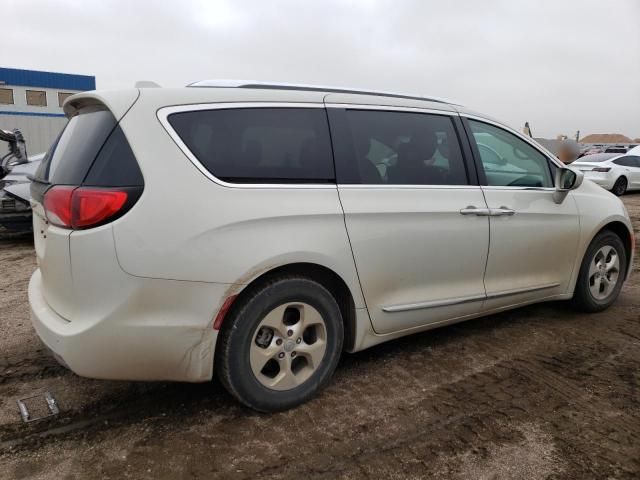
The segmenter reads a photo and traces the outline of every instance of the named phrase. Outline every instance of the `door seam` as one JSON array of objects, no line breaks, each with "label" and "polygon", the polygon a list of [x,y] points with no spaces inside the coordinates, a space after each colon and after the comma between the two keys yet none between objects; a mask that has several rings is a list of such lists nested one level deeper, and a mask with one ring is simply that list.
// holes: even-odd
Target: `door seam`
[{"label": "door seam", "polygon": [[334,174],[336,181],[336,188],[337,196],[341,211],[345,232],[349,246],[354,269],[363,301],[369,320],[370,327],[375,334],[376,332],[371,317],[368,303],[364,293],[360,276],[356,262],[352,244],[347,225],[346,215],[341,198],[337,169],[331,122],[327,110],[326,99],[329,94],[328,94],[323,97],[323,101],[325,113],[329,130],[329,137],[331,145],[332,158],[333,160]]}]

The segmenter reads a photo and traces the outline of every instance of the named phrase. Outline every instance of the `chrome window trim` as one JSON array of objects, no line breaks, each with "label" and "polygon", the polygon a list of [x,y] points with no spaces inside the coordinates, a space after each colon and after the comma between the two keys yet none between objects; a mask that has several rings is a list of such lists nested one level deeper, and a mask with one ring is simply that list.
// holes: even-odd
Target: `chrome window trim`
[{"label": "chrome window trim", "polygon": [[483,185],[482,188],[484,190],[507,190],[511,191],[515,190],[532,191],[545,191],[554,192],[556,188],[552,187],[535,187],[513,186],[487,186]]},{"label": "chrome window trim", "polygon": [[186,145],[168,121],[168,116],[174,113],[190,112],[194,111],[251,108],[317,108],[324,109],[324,103],[280,102],[218,102],[216,103],[190,104],[162,107],[157,110],[156,115],[159,121],[172,140],[198,170],[206,177],[217,184],[229,188],[276,189],[336,189],[337,185],[333,183],[328,184],[318,183],[287,183],[283,184],[269,183],[237,183],[227,182],[217,177],[207,170]]},{"label": "chrome window trim", "polygon": [[487,294],[482,294],[439,300],[396,305],[386,306],[381,307],[383,311],[389,313],[395,313],[455,305],[477,301],[487,300],[520,294],[550,289],[560,286],[560,283],[554,283],[537,286],[506,290]]},{"label": "chrome window trim", "polygon": [[480,191],[481,187],[477,185],[437,185],[403,184],[338,184],[337,186],[341,189],[361,189],[365,188],[370,189],[413,189],[422,190],[426,189],[449,190],[472,189]]}]

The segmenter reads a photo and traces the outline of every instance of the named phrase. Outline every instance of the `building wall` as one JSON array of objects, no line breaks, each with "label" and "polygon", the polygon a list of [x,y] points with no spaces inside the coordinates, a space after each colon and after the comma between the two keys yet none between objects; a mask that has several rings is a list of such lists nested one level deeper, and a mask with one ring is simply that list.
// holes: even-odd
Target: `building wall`
[{"label": "building wall", "polygon": [[[28,87],[12,85],[4,85],[0,84],[0,89],[13,89],[14,105],[0,103],[0,113],[11,112],[20,112],[26,114],[35,114],[36,116],[40,114],[54,114],[60,116],[64,116],[63,109],[59,106],[58,99],[58,92],[65,93],[78,93],[79,91],[52,88],[36,87]],[[39,106],[27,105],[26,94],[26,90],[45,91],[47,102],[47,106]]]},{"label": "building wall", "polygon": [[[27,152],[29,156],[44,152],[46,151],[58,135],[67,122],[67,118],[63,116],[57,117],[48,117],[20,115],[8,115],[0,113],[0,129],[7,130],[11,130],[18,128],[25,136],[27,148]],[[0,142],[0,154],[4,156],[5,150],[4,143]]]},{"label": "building wall", "polygon": [[[0,103],[0,129],[11,130],[17,128],[21,130],[26,140],[28,154],[32,155],[46,151],[66,124],[67,120],[61,107],[58,94],[72,94],[95,89],[95,78],[91,76],[5,68],[0,68],[0,88],[13,90],[13,103]],[[27,90],[44,91],[46,98],[45,106],[27,104]]]}]

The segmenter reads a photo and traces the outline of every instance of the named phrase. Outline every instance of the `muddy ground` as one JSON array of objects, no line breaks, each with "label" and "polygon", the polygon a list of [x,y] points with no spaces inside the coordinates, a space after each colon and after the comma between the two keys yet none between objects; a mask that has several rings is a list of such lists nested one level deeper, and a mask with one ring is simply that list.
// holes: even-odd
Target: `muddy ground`
[{"label": "muddy ground", "polygon": [[[33,246],[28,238],[13,237],[0,242],[0,478],[84,479],[101,478],[296,478],[317,479],[350,478],[463,478],[486,479],[513,478],[640,478],[640,278],[638,265],[614,307],[600,314],[579,315],[560,303],[533,306],[409,337],[351,355],[345,355],[330,386],[317,399],[290,412],[262,416],[238,405],[217,382],[201,384],[107,382],[80,378],[58,365],[37,339],[29,323],[26,290],[29,277],[35,266]],[[22,425],[15,399],[43,389],[52,391],[62,411],[54,420]],[[623,197],[636,226],[640,231],[640,193]]]}]

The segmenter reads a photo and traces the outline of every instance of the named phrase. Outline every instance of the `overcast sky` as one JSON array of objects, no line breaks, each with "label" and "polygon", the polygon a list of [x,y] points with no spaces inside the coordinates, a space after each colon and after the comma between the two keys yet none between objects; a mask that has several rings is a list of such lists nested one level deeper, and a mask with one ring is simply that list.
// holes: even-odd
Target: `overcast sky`
[{"label": "overcast sky", "polygon": [[415,93],[445,98],[494,116],[519,129],[528,119],[536,136],[554,137],[558,134],[620,133],[640,138],[640,0],[327,0],[253,1],[233,0],[0,0],[2,11],[0,66],[96,75],[97,88],[131,87],[137,79],[153,80],[164,86],[181,86],[200,79],[248,79],[344,86]]}]

